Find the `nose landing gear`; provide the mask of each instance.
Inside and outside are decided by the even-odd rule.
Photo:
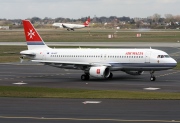
[[[156,77],[154,75],[154,71],[150,71],[151,77],[150,76],[150,81],[155,81],[156,79]]]

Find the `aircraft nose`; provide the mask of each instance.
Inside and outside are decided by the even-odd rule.
[[[176,59],[175,61],[172,57],[171,62],[174,66],[175,68],[177,65]]]
[[[172,63],[176,63],[177,64],[176,60],[172,59]]]

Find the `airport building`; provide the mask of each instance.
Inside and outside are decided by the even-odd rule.
[[[0,29],[3,30],[9,30],[9,26],[0,26]]]

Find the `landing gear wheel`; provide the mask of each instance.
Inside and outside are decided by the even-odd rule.
[[[88,76],[90,75],[84,74],[81,76],[81,80],[89,80],[90,77]]]
[[[89,75],[86,75],[86,80],[89,80],[90,79]]]
[[[85,80],[86,76],[84,74],[82,75],[81,76],[81,80]]]
[[[154,71],[150,71],[151,77],[150,76],[150,81],[155,81],[156,79],[156,77],[154,75]]]
[[[108,78],[108,79],[112,79],[113,78],[113,74],[111,72]]]
[[[156,79],[156,77],[154,76],[152,77],[150,77],[151,82],[152,81],[155,81]]]

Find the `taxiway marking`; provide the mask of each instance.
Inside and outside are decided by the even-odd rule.
[[[147,88],[142,88],[145,90],[153,90],[151,91],[155,90],[159,90],[161,88],[157,88],[149,87]]]
[[[85,101],[81,103],[85,104],[98,104],[102,102],[100,101]]]
[[[28,83],[24,83],[22,80],[21,82],[13,83],[14,84],[19,85],[23,85]]]

